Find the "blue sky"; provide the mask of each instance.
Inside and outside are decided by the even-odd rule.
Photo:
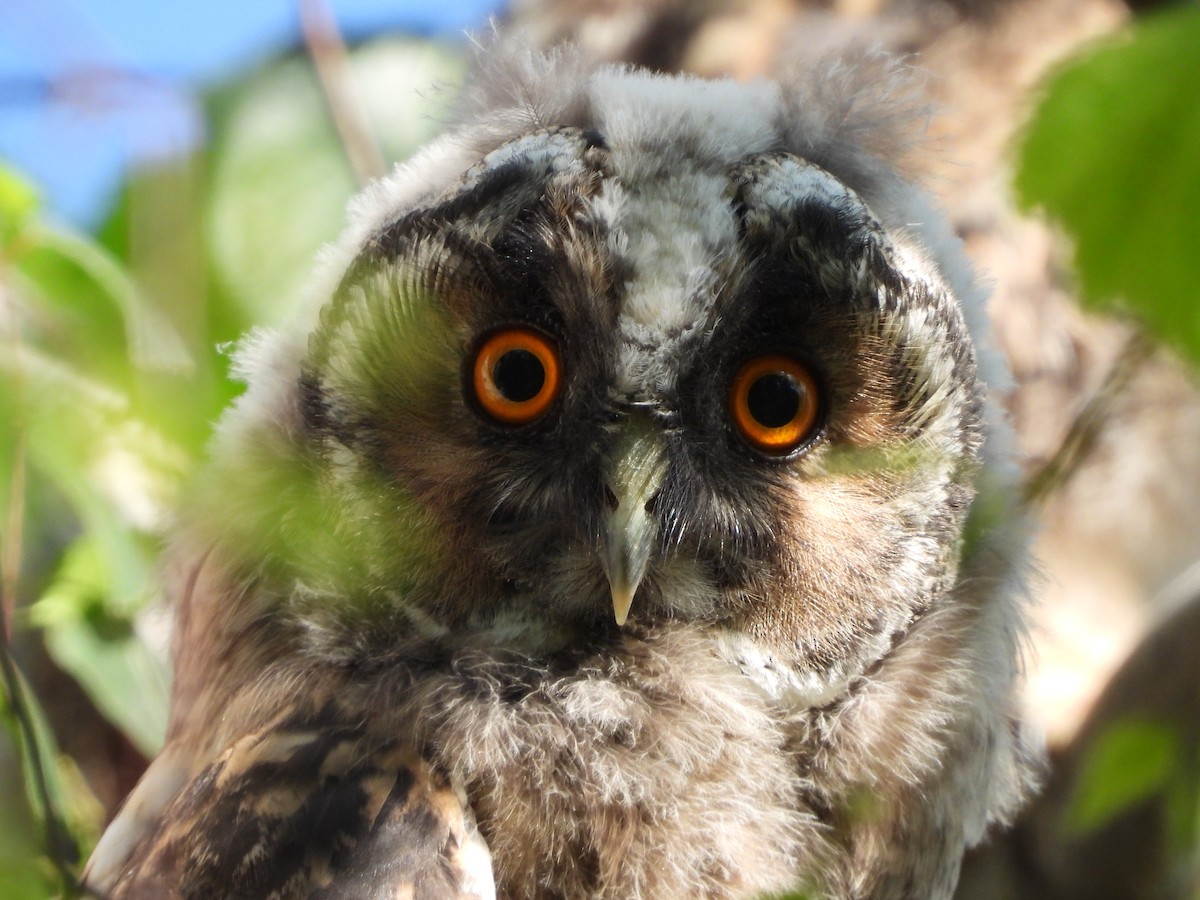
[[[50,213],[83,227],[97,223],[130,160],[180,152],[201,138],[202,128],[192,96],[195,87],[223,79],[279,48],[297,44],[299,36],[298,0],[208,0],[201,2],[130,0],[0,0],[0,161],[16,167],[41,187]],[[504,5],[500,0],[324,0],[348,38],[389,30],[454,37],[486,23],[488,15]]]

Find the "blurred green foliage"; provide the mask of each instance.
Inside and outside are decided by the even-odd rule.
[[[1075,833],[1092,831],[1105,825],[1124,810],[1156,794],[1168,786],[1179,767],[1180,742],[1174,730],[1158,721],[1114,721],[1098,738],[1085,759],[1073,796],[1065,812],[1065,826]]]
[[[1049,82],[1020,149],[1015,188],[1027,206],[1042,208],[1065,228],[1075,247],[1075,268],[1084,303],[1098,309],[1122,308],[1136,315],[1153,334],[1200,363],[1200,236],[1197,224],[1200,207],[1200,7],[1188,3],[1137,21],[1124,33],[1063,66]]]
[[[153,552],[127,507],[148,499],[133,488],[103,474],[126,458],[153,477],[158,467],[137,442],[121,440],[130,428],[149,428],[137,415],[124,365],[143,305],[121,265],[88,239],[43,221],[34,190],[11,171],[0,169],[0,282],[5,319],[0,325],[0,495],[4,506],[2,552],[6,629],[30,623],[29,603],[39,592],[70,591],[76,572],[60,565],[60,557],[90,543],[106,558],[105,577],[86,597],[104,616],[133,615],[132,601],[144,600]],[[7,815],[40,823],[39,828],[17,827],[7,837],[42,834],[41,849],[65,866],[75,864],[102,824],[71,759],[57,753],[55,740],[35,697],[17,671],[5,647],[4,707],[12,748],[24,776],[28,805],[11,804]],[[139,642],[130,641],[119,654],[61,660],[63,667],[114,707],[127,699],[114,695],[110,687],[132,661],[142,660],[152,676],[144,684],[165,683],[165,667]],[[54,867],[26,862],[27,871],[6,870],[3,878],[41,887],[30,896],[46,896]],[[60,643],[77,624],[61,618],[46,627],[47,644]],[[122,719],[129,723],[145,711],[129,706]],[[161,730],[147,739],[148,750],[161,738]],[[80,605],[80,617],[93,611]],[[93,633],[102,646],[108,638]]]
[[[53,223],[43,212],[36,188],[0,161],[0,545],[20,662],[33,642],[85,690],[97,709],[146,756],[156,753],[165,733],[168,689],[165,619],[157,605],[156,562],[172,505],[202,453],[216,419],[240,388],[229,376],[229,345],[252,328],[273,325],[301,302],[317,249],[338,234],[355,185],[308,59],[293,53],[233,79],[206,97],[209,141],[189,157],[133,171],[107,223],[91,237]],[[0,740],[0,783],[16,802],[0,804],[0,898],[48,897],[60,883],[50,862],[45,796],[63,819],[54,856],[70,867],[87,854],[103,826],[104,811],[91,795],[74,759],[60,753],[37,700],[27,688],[14,698],[7,689],[0,697],[11,741]],[[432,43],[389,38],[360,47],[350,58],[351,86],[388,161],[403,159],[442,128],[465,68],[458,51]],[[32,747],[15,712],[22,698],[38,738]]]
[[[1085,307],[1124,315],[1158,342],[1165,343],[1195,365],[1200,361],[1200,5],[1186,2],[1139,19],[1122,32],[1068,61],[1049,80],[1018,151],[1015,187],[1022,204],[1043,211],[1060,225],[1074,248],[1074,272]],[[1060,824],[1071,841],[1108,829],[1123,815],[1149,810],[1166,838],[1161,869],[1172,884],[1145,885],[1146,896],[1200,897],[1200,759],[1195,758],[1194,734],[1200,710],[1177,710],[1172,721],[1134,717],[1109,722],[1085,745],[1080,769]],[[1171,660],[1164,660],[1163,678],[1171,678]]]

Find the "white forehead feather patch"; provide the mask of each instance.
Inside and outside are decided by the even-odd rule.
[[[595,207],[608,220],[610,246],[629,266],[622,317],[624,372],[618,389],[635,390],[642,378],[636,346],[658,345],[704,318],[704,309],[711,301],[716,279],[713,264],[736,239],[736,221],[729,202],[728,166],[746,156],[778,144],[779,93],[776,85],[661,77],[607,70],[593,76],[589,91],[594,121],[611,154],[612,175]]]

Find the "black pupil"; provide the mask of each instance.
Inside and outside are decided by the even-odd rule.
[[[767,428],[778,428],[789,424],[798,414],[802,400],[802,389],[793,378],[784,373],[777,372],[766,374],[756,379],[749,389],[747,397],[747,404],[749,412],[758,423]]]
[[[493,371],[493,381],[500,393],[508,400],[515,403],[526,402],[536,397],[544,386],[546,375],[543,364],[534,353],[523,349],[512,349],[502,354],[495,364]]]

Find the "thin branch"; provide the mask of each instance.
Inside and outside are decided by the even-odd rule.
[[[300,0],[301,26],[308,52],[313,62],[326,104],[349,162],[360,187],[385,174],[386,167],[378,145],[372,138],[360,108],[353,102],[349,88],[349,71],[347,51],[332,15],[324,0]]]
[[[1120,395],[1128,386],[1144,362],[1153,354],[1155,344],[1139,331],[1135,331],[1125,342],[1098,389],[1076,415],[1055,454],[1030,476],[1025,485],[1022,498],[1025,504],[1031,506],[1042,503],[1055,491],[1066,485],[1092,454],[1106,425],[1111,422],[1113,408]]]

